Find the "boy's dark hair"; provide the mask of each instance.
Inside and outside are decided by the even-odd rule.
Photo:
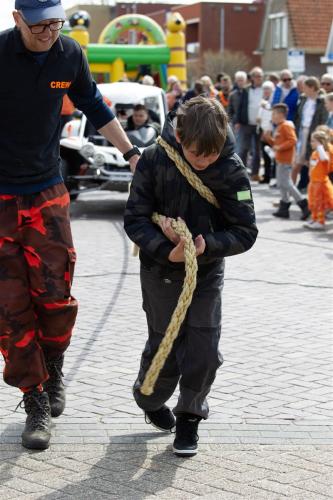
[[[288,106],[284,103],[278,103],[273,106],[272,109],[273,110],[277,111],[285,115],[286,117],[288,114],[289,110]]]
[[[207,98],[202,96],[197,96],[185,102],[177,111],[177,119],[176,130],[179,136],[181,144],[186,147],[196,144],[196,150],[198,155],[203,154],[207,156],[213,153],[219,153],[222,149],[226,140],[228,121],[227,115],[222,106],[216,99]]]
[[[133,106],[133,111],[140,111],[144,110],[144,111],[148,112],[148,111],[145,105],[143,104],[137,104]]]

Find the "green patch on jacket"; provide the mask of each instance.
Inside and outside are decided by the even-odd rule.
[[[245,190],[243,191],[237,192],[237,199],[238,201],[242,201],[251,200],[252,199],[251,192],[250,190]]]

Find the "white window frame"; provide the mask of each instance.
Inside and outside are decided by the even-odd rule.
[[[191,55],[192,56],[196,56],[199,54],[200,48],[200,42],[189,42],[191,43],[187,43],[186,48],[187,54]]]
[[[287,14],[283,12],[272,14],[268,16],[271,22],[271,31],[272,49],[286,49],[288,46],[288,18]]]

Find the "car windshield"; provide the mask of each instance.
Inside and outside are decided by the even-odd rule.
[[[119,102],[114,104],[114,112],[120,123],[125,130],[129,129],[132,121],[133,109],[137,103],[136,102],[128,104]],[[158,96],[151,96],[143,99],[141,102],[147,108],[149,117],[149,123],[157,126],[157,131],[161,122],[160,109]],[[89,138],[90,141],[96,144],[107,146],[112,146],[112,144],[103,137],[99,133],[88,119],[85,126],[84,136]]]

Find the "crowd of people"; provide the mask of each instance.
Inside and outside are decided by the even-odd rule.
[[[236,139],[236,151],[247,168],[252,182],[256,182],[280,189],[281,197],[277,211],[273,212],[274,217],[289,218],[290,197],[294,198],[301,210],[301,219],[305,221],[311,216],[310,222],[305,222],[304,226],[309,229],[325,230],[325,213],[333,208],[333,198],[331,181],[333,166],[333,75],[326,73],[319,78],[312,76],[300,75],[296,79],[290,69],[283,69],[280,74],[274,73],[265,75],[261,67],[255,67],[249,72],[236,71],[233,81],[229,75],[222,73],[218,74],[214,83],[210,76],[205,75],[198,79],[190,89],[183,91],[180,83],[175,76],[169,76],[166,96],[169,110],[176,111],[180,104],[198,95],[202,95],[218,99],[228,113],[230,123]]]

